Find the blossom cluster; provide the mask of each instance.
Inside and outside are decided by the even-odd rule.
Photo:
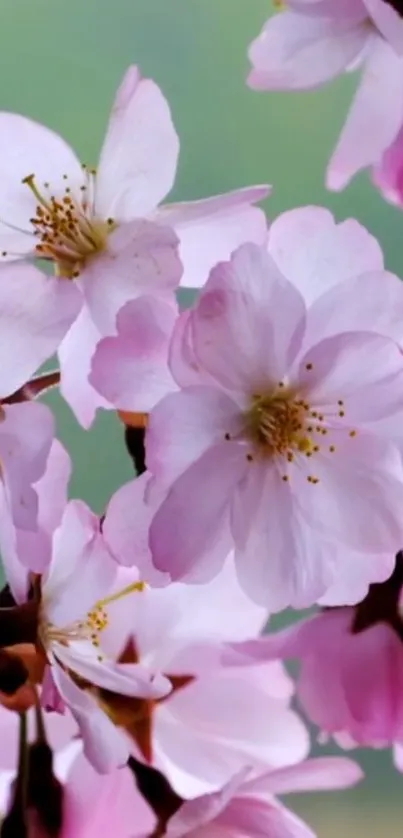
[[[168,104],[160,88],[133,66],[128,69],[115,97],[97,169],[83,163],[57,133],[21,115],[0,112],[0,549],[7,584],[0,594],[0,835],[4,838],[91,838],[101,833],[122,838],[314,838],[314,832],[282,803],[283,793],[351,787],[363,777],[359,765],[346,755],[312,757],[309,722],[323,743],[331,738],[341,749],[392,747],[397,770],[403,766],[403,284],[385,265],[378,241],[354,218],[338,222],[325,207],[298,207],[269,220],[259,205],[271,192],[267,184],[239,188],[227,194],[184,203],[164,203],[175,179],[180,144]],[[328,187],[340,190],[360,168],[372,166],[373,180],[385,198],[403,206],[403,7],[395,0],[291,0],[271,17],[250,49],[249,85],[255,89],[298,90],[322,84],[348,69],[362,67],[362,82],[328,171]],[[98,411],[111,411],[122,425],[137,475],[113,494],[100,516],[68,491],[74,464],[57,435],[54,417],[43,396],[55,386],[88,433]],[[314,612],[278,632],[266,628],[272,613],[316,607]],[[192,306],[181,312],[176,295],[180,287],[197,289]],[[300,661],[296,680],[285,669],[289,658]],[[42,369],[57,354],[57,366]]]

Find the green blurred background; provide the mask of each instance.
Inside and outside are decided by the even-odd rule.
[[[402,218],[399,211],[382,202],[364,174],[341,195],[328,194],[324,187],[324,169],[340,128],[356,81],[352,75],[318,92],[301,94],[256,94],[245,87],[247,45],[260,29],[271,10],[270,0],[68,0],[2,0],[0,7],[0,109],[22,112],[55,128],[75,146],[82,159],[95,164],[113,94],[126,66],[135,62],[162,87],[171,104],[182,147],[180,164],[173,199],[193,199],[253,183],[270,182],[275,189],[266,206],[270,217],[289,207],[320,202],[333,210],[339,219],[354,215],[382,241],[388,267],[403,275]],[[392,771],[390,754],[380,753],[362,757],[368,774],[366,784],[354,792],[300,798],[294,803],[324,838],[336,838],[340,835],[396,838],[401,835],[403,778]],[[131,474],[119,423],[107,414],[100,417],[89,435],[78,428],[68,408],[52,395],[61,437],[74,455],[75,467],[72,491],[101,511],[110,493]]]

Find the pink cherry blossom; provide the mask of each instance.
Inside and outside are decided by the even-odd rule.
[[[177,813],[171,818],[166,832],[167,838],[213,838],[254,838],[265,836],[277,836],[281,838],[315,838],[313,831],[303,822],[279,802],[274,795],[309,791],[344,788],[354,785],[363,777],[360,768],[351,760],[340,758],[310,759],[297,765],[268,772],[255,780],[249,780],[247,770],[240,771],[219,791],[184,803]]]
[[[100,532],[98,519],[80,501],[71,501],[66,507],[62,520],[53,537],[53,554],[49,568],[42,578],[41,588],[42,592],[40,618],[39,639],[47,657],[51,678],[61,697],[77,721],[84,740],[84,752],[98,771],[104,772],[127,761],[128,747],[123,735],[98,706],[91,692],[80,688],[76,683],[77,679],[118,693],[141,698],[158,698],[168,693],[171,687],[167,679],[138,664],[118,664],[104,654],[101,635],[109,621],[108,606],[116,567]],[[112,602],[136,591],[138,586],[132,585],[129,590],[113,595]],[[47,707],[51,693],[48,672],[47,684],[42,699]],[[117,621],[120,613],[118,607],[114,612]]]
[[[145,294],[170,300],[183,274],[183,284],[201,285],[215,261],[227,257],[241,241],[264,241],[267,228],[263,212],[252,205],[268,195],[268,187],[252,187],[201,201],[159,207],[175,181],[179,142],[165,97],[155,83],[141,77],[137,67],[129,67],[115,97],[97,171],[81,164],[71,147],[53,131],[18,114],[0,113],[0,127],[3,143],[0,176],[2,187],[0,202],[0,256],[5,262],[26,257],[41,257],[53,262],[59,276],[45,288],[43,275],[34,268],[23,264],[2,266],[2,282],[11,324],[25,325],[25,341],[15,337],[23,370],[31,363],[29,333],[34,334],[41,363],[61,344],[62,392],[83,425],[88,426],[104,401],[89,385],[90,360],[99,338],[115,333],[115,318],[122,305]],[[20,297],[25,288],[34,305],[32,314]],[[12,279],[19,275],[17,291]],[[41,301],[42,317],[38,310]]]
[[[383,0],[289,0],[285,10],[269,18],[260,35],[252,44],[249,52],[252,68],[249,78],[249,85],[256,90],[297,90],[313,88],[326,83],[342,73],[360,68],[362,72],[360,83],[340,138],[328,168],[327,183],[330,189],[341,190],[360,169],[378,163],[383,154],[394,142],[403,124],[403,19],[393,5]]]
[[[363,746],[376,748],[396,746],[397,755],[403,744],[403,703],[401,699],[403,679],[403,659],[401,619],[392,609],[385,610],[385,594],[381,594],[377,610],[371,610],[371,593],[362,606],[330,610],[316,615],[275,634],[256,640],[234,645],[232,656],[228,657],[228,663],[240,665],[242,657],[245,664],[254,665],[260,661],[276,660],[280,656],[284,658],[298,658],[300,667],[297,689],[298,698],[305,712],[322,733],[333,737],[341,747]],[[391,588],[389,582],[374,589]],[[383,613],[379,612],[379,603],[383,606]]]
[[[266,611],[248,599],[237,582],[233,561],[229,556],[223,571],[209,584],[201,587],[173,584],[160,590],[146,587],[136,598],[136,608],[130,605],[130,597],[110,605],[111,625],[103,634],[103,645],[111,658],[119,659],[123,651],[144,666],[163,673],[172,685],[172,693],[156,702],[125,702],[122,719],[131,738],[134,756],[157,767],[165,774],[177,793],[187,798],[218,788],[247,762],[256,772],[293,763],[305,757],[309,749],[309,737],[299,718],[289,707],[294,687],[281,665],[276,661],[265,667],[225,666],[221,663],[228,641],[254,638],[266,621]],[[136,577],[134,570],[119,571],[117,588]],[[120,618],[113,620],[113,607],[119,608]],[[119,703],[116,710],[118,720],[123,705]],[[108,704],[108,694],[103,691],[103,701]]]
[[[174,344],[170,367],[181,389],[165,397],[152,412],[147,435],[147,462],[157,489],[166,494],[150,526],[150,542],[155,566],[175,579],[201,582],[212,578],[219,568],[216,545],[230,536],[234,545],[237,570],[242,586],[256,600],[272,610],[310,606],[327,592],[340,572],[330,543],[337,541],[365,555],[384,557],[398,552],[402,539],[401,410],[402,355],[394,341],[369,331],[340,331],[322,339],[320,325],[318,343],[302,296],[281,274],[265,249],[247,244],[214,270],[195,308],[179,322],[179,346]],[[348,310],[351,284],[347,282],[338,303]],[[374,562],[361,562],[366,584],[371,581]]]

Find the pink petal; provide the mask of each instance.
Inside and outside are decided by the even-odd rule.
[[[282,275],[265,249],[252,245],[243,245],[233,254],[230,262],[220,264],[212,272],[192,315],[193,343],[196,357],[200,364],[225,388],[249,393],[263,382],[276,382],[281,380],[299,345],[304,327],[305,306],[301,295]]]
[[[2,153],[0,167],[1,196],[0,201],[0,252],[9,251],[9,257],[18,258],[32,252],[36,244],[30,219],[36,214],[37,198],[23,181],[27,176],[34,175],[37,188],[48,198],[52,195],[60,196],[65,193],[66,185],[70,188],[73,195],[81,196],[80,187],[84,182],[85,177],[81,165],[74,152],[60,136],[44,126],[18,114],[2,112],[0,116],[0,134],[2,138]],[[67,180],[62,176],[67,174]]]
[[[257,779],[247,783],[248,793],[264,792],[277,795],[309,791],[347,788],[354,785],[363,778],[363,773],[358,764],[349,759],[341,757],[324,757],[320,758],[309,759],[296,765],[281,768]]]
[[[70,329],[60,346],[58,352],[61,376],[60,392],[71,408],[81,425],[86,429],[90,427],[94,419],[96,411],[100,407],[108,408],[108,404],[105,400],[89,383],[89,377],[91,369],[91,360],[101,336],[94,324],[86,306],[84,305],[77,319]]]
[[[0,358],[1,362],[0,389],[1,397],[7,396],[26,383],[42,364],[54,354],[80,310],[80,294],[72,284],[60,279],[46,276],[32,265],[19,263],[0,266]]]
[[[191,835],[194,829],[196,837],[200,833],[204,838],[208,835],[200,828],[213,822],[227,806],[236,795],[248,773],[248,768],[240,771],[219,791],[190,800],[185,801],[176,814],[170,818],[166,834],[170,838],[184,838]],[[217,830],[217,838],[220,834]]]
[[[172,580],[186,579],[201,582],[209,581],[217,574],[228,552],[229,542],[227,532],[229,505],[237,484],[242,478],[248,465],[242,446],[225,442],[210,448],[176,480],[156,514],[150,527],[150,545],[154,564],[159,569],[170,573]]]
[[[358,743],[392,742],[403,735],[403,706],[401,700],[403,684],[403,659],[401,654],[400,639],[390,626],[378,624],[351,637],[342,660],[342,665],[339,675],[350,713],[351,721],[348,731]]]
[[[169,363],[172,374],[177,384],[182,388],[186,387],[197,386],[201,384],[214,385],[214,381],[210,375],[201,367],[196,357],[193,345],[192,322],[192,309],[181,312],[177,319],[170,343],[169,354]]]
[[[327,175],[328,188],[337,191],[343,189],[354,175],[361,169],[379,161],[383,153],[394,141],[403,122],[403,75],[402,70],[403,58],[398,57],[384,39],[374,37],[371,51],[367,59],[363,77],[336,149],[330,162]]]
[[[17,536],[10,509],[7,497],[2,487],[0,490],[0,546],[3,569],[7,583],[16,602],[21,604],[27,600],[29,588],[29,572],[26,566],[22,564],[17,547],[16,538]]]
[[[292,477],[289,485],[283,481],[273,466],[266,471],[249,529],[243,539],[235,534],[235,560],[240,583],[248,595],[257,603],[266,606],[269,612],[279,611],[290,605],[296,608],[308,607],[324,594],[332,579],[331,551],[327,554],[316,534],[309,529],[295,504],[292,494]],[[241,514],[243,499],[241,490],[236,511]]]
[[[54,644],[53,653],[66,670],[74,672],[90,683],[118,694],[143,698],[158,699],[167,695],[171,690],[171,685],[168,679],[158,673],[154,673],[144,666],[137,664],[118,664],[103,657],[101,651],[93,646],[89,641],[77,641],[65,646],[61,644]]]
[[[71,461],[66,451],[58,440],[54,440],[46,463],[46,470],[43,476],[33,485],[38,501],[38,516],[36,524],[32,530],[16,529],[10,547],[11,551],[16,550],[20,562],[28,569],[36,573],[43,573],[48,567],[51,557],[51,543],[53,532],[60,523],[67,501],[67,493],[68,483],[71,473]],[[2,553],[7,550],[3,543]],[[11,560],[11,556],[6,561]]]
[[[89,693],[79,689],[70,677],[58,666],[53,666],[53,673],[57,686],[62,696],[76,720],[83,738],[84,754],[99,773],[103,774],[125,764],[129,756],[129,749],[124,733],[114,725],[108,717],[97,705],[95,700]]]
[[[116,323],[118,336],[105,338],[98,343],[91,365],[90,384],[116,408],[127,411],[149,412],[164,395],[176,388],[168,367],[168,353],[169,341],[176,317],[175,308],[155,298],[144,296],[125,305],[118,314]]]
[[[221,786],[246,764],[259,774],[267,766],[276,767],[299,761],[309,752],[309,736],[300,718],[281,701],[273,699],[270,694],[270,670],[259,666],[229,670],[217,670],[200,677],[186,688],[175,693],[155,710],[155,740],[159,765],[180,795],[187,798]]]
[[[125,768],[114,770],[104,776],[97,773],[83,755],[78,755],[68,773],[64,794],[63,838],[97,838],[102,832],[122,838],[133,838],[133,824],[136,828],[136,836],[151,834],[155,826],[155,817],[142,796],[136,789],[131,771]]]
[[[241,427],[241,416],[237,404],[224,393],[211,387],[191,387],[186,390],[170,394],[163,399],[153,410],[150,416],[146,439],[147,464],[150,471],[160,481],[168,485],[205,452],[212,446],[224,441],[226,433],[237,434]]]
[[[144,295],[154,294],[173,302],[172,293],[178,285],[182,274],[182,266],[178,253],[178,241],[175,233],[170,228],[147,221],[134,221],[120,226],[108,237],[108,249],[97,258],[90,262],[81,275],[81,285],[91,315],[97,328],[105,336],[116,333],[116,316],[124,304]]]
[[[337,225],[330,211],[320,207],[308,206],[282,213],[270,226],[268,250],[270,254],[285,277],[294,284],[303,296],[307,305],[340,283],[367,272],[383,271],[383,259],[382,252],[376,239],[361,225],[353,219],[349,219]],[[343,310],[344,315],[349,313]]]
[[[264,838],[268,836],[272,838],[315,838],[313,831],[294,814],[276,801],[255,799],[251,797],[242,796],[231,801],[228,807],[217,820],[219,825],[226,829],[225,834],[248,836],[248,838]]]
[[[14,525],[23,529],[32,529],[36,526],[38,509],[38,497],[32,486],[44,475],[47,461],[53,440],[54,430],[54,418],[49,408],[41,403],[27,402],[3,406],[3,415],[0,420],[0,457],[2,465],[2,481],[6,491]]]
[[[169,106],[159,87],[151,80],[141,78],[138,68],[132,65],[126,73],[116,94],[100,158],[96,187],[95,205],[98,214],[105,218],[111,216],[121,221],[128,221],[147,216],[165,197],[172,187],[175,178],[179,146],[179,141],[172,120]]]
[[[403,383],[403,367],[401,351],[395,342],[383,336],[369,332],[346,332],[325,339],[307,351],[299,363],[298,381],[310,404],[326,416],[325,422],[331,427],[337,428],[346,435],[349,428],[364,425],[375,427],[377,420],[389,417],[396,419],[396,437],[402,416],[403,403],[400,394]],[[338,404],[340,399],[343,404],[340,418]],[[367,363],[369,358],[376,359],[376,364]]]
[[[98,518],[80,501],[70,501],[65,510],[60,527],[56,530],[53,540],[53,554],[51,563],[43,585],[44,606],[48,620],[56,625],[63,626],[85,616],[92,606],[109,592],[116,572],[116,566],[110,555],[99,528]]]
[[[391,552],[385,555],[379,554],[371,555],[367,553],[361,553],[355,552],[339,544],[333,544],[332,548],[334,555],[334,566],[335,574],[333,582],[319,601],[320,606],[338,606],[355,605],[363,600],[368,592],[369,584],[384,582],[391,576],[395,565],[395,555]]]
[[[102,527],[103,535],[111,553],[118,563],[126,567],[134,567],[138,570],[139,576],[142,580],[153,586],[164,586],[170,582],[169,575],[158,571],[153,565],[148,542],[149,528],[157,506],[152,503],[146,503],[145,492],[150,476],[147,472],[124,485],[113,495],[108,505]]]
[[[290,11],[287,11],[269,18],[260,36],[250,45],[249,56],[252,66],[248,81],[252,88],[260,90],[306,89],[323,84],[343,72],[361,53],[369,37],[367,26],[362,23],[328,17],[310,17]]]
[[[383,197],[392,203],[401,206],[403,202],[403,128],[401,128],[394,141],[385,151],[381,158],[375,165],[372,171],[372,175],[374,183],[381,191]]]
[[[403,499],[403,487],[400,454],[394,447],[373,435],[360,433],[357,437],[346,442],[342,439],[337,439],[335,453],[328,453],[325,449],[312,460],[308,469],[301,457],[301,469],[293,471],[292,479],[295,483],[295,497],[309,525],[327,538],[334,539],[359,552],[366,552],[372,556],[376,553],[397,553],[403,537],[401,511]],[[310,485],[308,492],[305,475],[309,471],[319,479],[318,485]],[[371,573],[372,567],[369,563],[367,572]]]
[[[168,205],[161,208],[155,216],[156,220],[174,227],[180,242],[180,256],[184,269],[181,284],[190,287],[203,287],[211,269],[219,262],[230,258],[232,252],[240,245],[246,242],[264,244],[267,237],[267,225],[264,212],[252,205],[266,198],[270,191],[269,187],[257,186],[236,190],[226,194],[191,202]]]
[[[304,344],[307,348],[322,339],[343,332],[361,330],[377,332],[403,344],[403,287],[401,281],[396,275],[384,271],[362,274],[339,284],[323,294],[309,310]]]

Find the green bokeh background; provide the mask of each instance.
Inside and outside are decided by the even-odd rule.
[[[358,177],[342,195],[328,194],[324,187],[325,166],[342,123],[356,81],[352,75],[318,92],[302,94],[255,94],[245,87],[247,43],[256,35],[271,9],[269,0],[66,0],[2,0],[0,11],[0,109],[22,112],[57,129],[74,145],[83,160],[95,164],[113,94],[126,67],[133,62],[160,84],[171,104],[182,147],[180,163],[173,199],[192,199],[253,183],[269,182],[275,187],[266,209],[271,217],[285,209],[306,203],[321,203],[331,208],[339,219],[354,215],[381,240],[388,268],[403,275],[402,229],[403,219],[399,211],[382,202],[365,175]],[[378,753],[363,757],[369,775],[365,786],[354,792],[300,798],[294,802],[324,838],[334,838],[338,835],[394,838],[401,835],[403,779],[392,771],[389,754]],[[119,423],[107,414],[100,417],[91,433],[83,433],[57,395],[49,399],[56,412],[60,436],[74,455],[75,469],[71,492],[88,500],[99,512],[114,489],[131,475]]]

